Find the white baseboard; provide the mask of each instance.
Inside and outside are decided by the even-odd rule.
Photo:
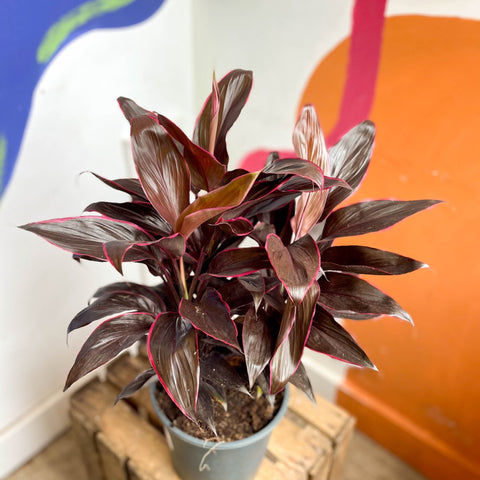
[[[60,392],[49,397],[34,409],[12,425],[0,435],[0,479],[4,479],[45,447],[68,427],[68,395]]]
[[[47,446],[69,427],[69,399],[72,394],[97,376],[101,379],[107,374],[104,366],[99,369],[87,375],[81,379],[65,393],[60,390],[39,403],[35,408],[25,414],[18,420],[14,422],[0,432],[0,480],[6,479],[9,475],[29,461],[33,457]]]
[[[309,376],[314,391],[330,402],[335,403],[338,389],[344,380],[347,370],[352,366],[342,362],[331,358],[325,355],[309,350],[305,350],[303,362]]]

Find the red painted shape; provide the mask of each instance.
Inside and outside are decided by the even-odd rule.
[[[386,0],[356,0],[353,13],[353,22],[346,81],[338,120],[335,126],[326,139],[328,145],[333,145],[349,130],[357,124],[368,118],[373,103],[380,57]]]

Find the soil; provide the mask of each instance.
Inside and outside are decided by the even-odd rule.
[[[239,440],[247,437],[262,429],[272,419],[279,408],[283,399],[283,393],[277,395],[273,408],[264,396],[255,399],[237,391],[227,391],[227,400],[228,408],[226,412],[220,403],[213,399],[214,422],[217,433],[217,437],[204,422],[195,423],[184,416],[168,396],[164,390],[158,391],[156,396],[161,408],[174,425],[189,435],[205,440],[220,442]]]

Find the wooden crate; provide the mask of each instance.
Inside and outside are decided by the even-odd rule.
[[[106,382],[94,380],[71,397],[70,416],[77,441],[84,455],[89,480],[179,480],[170,461],[168,447],[150,402],[147,389],[143,389],[129,399],[120,401],[117,405],[113,405],[118,392],[141,371],[148,367],[148,360],[143,357],[122,356],[108,367]],[[354,419],[345,411],[317,396],[317,405],[312,404],[301,392],[291,387],[290,405],[286,415],[274,431],[270,440],[267,453],[255,480],[337,480],[355,423]]]

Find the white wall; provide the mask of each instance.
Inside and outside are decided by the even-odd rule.
[[[108,188],[86,175],[78,176],[81,171],[91,170],[113,179],[127,174],[128,139],[129,127],[115,101],[119,95],[129,96],[145,107],[160,110],[191,131],[193,125],[192,46],[189,0],[166,1],[153,17],[139,25],[123,29],[94,31],[80,37],[64,48],[52,62],[38,84],[29,121],[14,175],[0,206],[0,263],[2,267],[1,283],[0,352],[0,478],[6,476],[66,426],[67,396],[61,393],[66,375],[87,332],[74,332],[66,345],[66,328],[69,320],[83,307],[96,288],[120,277],[108,265],[85,262],[79,266],[68,254],[27,232],[16,229],[17,225],[50,218],[78,215],[88,203],[103,199],[114,199]]]
[[[210,89],[212,69],[220,77],[233,68],[253,69],[254,85],[248,104],[228,138],[232,164],[238,163],[245,154],[258,148],[291,149],[291,135],[302,90],[317,63],[350,33],[353,0],[324,1],[312,0],[241,1],[209,0],[167,0],[154,16],[141,25],[127,28],[91,32],[80,37],[63,49],[51,64],[38,85],[29,122],[14,176],[0,206],[1,317],[0,322],[0,479],[40,448],[66,425],[67,396],[61,393],[65,376],[85,335],[79,332],[72,335],[70,346],[66,346],[65,331],[69,320],[85,303],[96,287],[119,277],[107,265],[87,264],[77,265],[69,256],[30,234],[16,229],[16,225],[37,220],[78,214],[89,202],[108,197],[112,193],[91,178],[77,175],[80,171],[91,170],[112,178],[126,174],[128,126],[114,100],[120,95],[131,97],[141,105],[163,112],[191,133],[196,115]],[[477,0],[422,2],[425,11],[418,11],[418,2],[411,0],[389,0],[388,15],[411,13],[472,16],[479,6]],[[310,355],[307,360],[312,369],[315,387],[331,398],[344,372],[344,365]]]

